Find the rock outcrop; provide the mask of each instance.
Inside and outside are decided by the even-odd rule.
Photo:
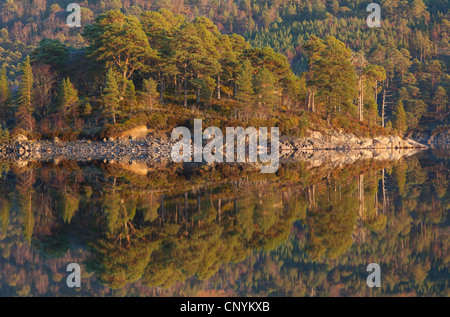
[[[357,137],[353,134],[348,134],[335,131],[327,134],[323,134],[316,131],[310,131],[309,136],[304,138],[286,137],[281,137],[281,149],[291,151],[320,150],[349,150],[372,149],[378,150],[395,149],[410,149],[414,148],[423,149],[428,148],[428,146],[417,142],[411,139],[403,139],[396,135],[384,136],[379,136],[372,138]]]
[[[0,157],[45,160],[54,160],[62,157],[69,160],[83,161],[102,160],[123,162],[136,161],[154,161],[169,160],[174,141],[167,139],[153,137],[142,139],[130,139],[126,140],[108,139],[101,141],[93,141],[85,140],[66,142],[59,140],[51,141],[29,141],[25,138],[16,139],[12,143],[0,145]],[[307,138],[299,138],[282,136],[280,140],[280,152],[282,157],[308,157],[311,152],[329,150],[344,152],[358,150],[375,150],[380,152],[392,149],[422,149],[428,147],[410,139],[404,140],[397,136],[382,136],[373,138],[363,138],[350,134],[335,132],[326,135],[312,130]]]
[[[411,137],[418,142],[429,145],[432,148],[450,148],[450,127],[445,127],[443,128],[439,128],[432,132],[416,132],[411,135]]]

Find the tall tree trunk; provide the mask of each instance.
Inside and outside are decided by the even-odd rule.
[[[221,78],[219,73],[218,77],[217,88],[217,99],[220,100],[221,100]]]
[[[363,76],[360,76],[359,81],[359,121],[363,121],[364,96],[364,91],[363,93],[364,87],[362,77]]]
[[[316,112],[315,101],[315,87],[312,91],[312,112],[314,113]]]
[[[307,106],[307,110],[310,111],[311,111],[311,90],[312,89],[308,88],[308,92],[307,97],[308,95]]]
[[[386,91],[383,91],[383,95],[382,108],[382,127],[385,127],[385,105]]]
[[[385,182],[385,169],[383,169],[382,172],[382,183],[383,199],[383,214],[385,214],[386,206],[386,199]]]
[[[187,70],[185,65],[184,76],[184,107],[188,108],[187,107],[187,83],[188,79],[187,78]]]
[[[164,102],[164,98],[165,84],[165,80],[163,76],[161,76],[161,80],[160,83],[161,81],[160,94],[160,102],[163,106]]]

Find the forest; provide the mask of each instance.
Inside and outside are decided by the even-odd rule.
[[[11,135],[24,134],[30,138],[63,139],[114,137],[118,132],[143,124],[154,130],[169,130],[180,124],[189,125],[194,115],[219,126],[238,124],[258,126],[278,126],[282,134],[300,136],[311,126],[321,126],[369,135],[392,133],[403,135],[447,126],[449,117],[448,96],[450,77],[448,73],[448,9],[446,1],[382,1],[382,28],[368,28],[365,22],[367,2],[361,1],[288,1],[278,0],[256,1],[117,1],[95,1],[80,3],[83,28],[69,28],[66,24],[66,1],[22,1],[3,0],[0,18],[0,105],[1,139],[8,140]]]

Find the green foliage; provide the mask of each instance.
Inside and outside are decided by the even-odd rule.
[[[141,97],[140,104],[144,105],[147,110],[148,106],[152,112],[153,111],[153,107],[157,102],[157,98],[158,94],[157,89],[157,84],[155,80],[151,78],[147,79],[144,79],[143,84],[143,89],[141,93]]]
[[[130,109],[134,110],[134,108],[136,105],[137,100],[136,97],[136,92],[134,84],[132,81],[128,81],[126,85],[125,93],[124,95],[124,99],[125,109]]]
[[[57,39],[44,39],[39,42],[38,46],[34,49],[30,56],[32,62],[40,64],[47,64],[52,66],[54,70],[61,72],[65,70],[68,57],[68,49],[65,44],[61,43],[61,41]]]
[[[34,110],[34,101],[32,97],[33,87],[34,82],[32,70],[30,63],[30,59],[28,55],[26,59],[22,64],[21,68],[22,72],[21,83],[18,90],[18,96],[17,100],[18,104],[18,108],[15,114],[16,118],[16,123],[18,127],[23,127],[26,131],[31,132],[33,131],[34,123],[34,119],[32,115]]]
[[[4,120],[7,118],[8,108],[8,104],[10,103],[11,99],[11,92],[9,87],[8,78],[7,80],[6,66],[4,63],[0,74],[0,120]]]
[[[273,73],[268,70],[267,68],[263,67],[262,69],[258,70],[254,77],[254,89],[258,106],[261,105],[264,112],[269,112],[275,107],[278,100],[277,95],[277,91],[275,86],[276,82],[276,79]]]
[[[276,0],[228,2],[186,0],[182,3],[171,1],[154,1],[150,5],[139,0],[130,5],[115,1],[94,1],[81,3],[85,33],[65,27],[66,22],[54,0],[36,3],[31,11],[23,2],[5,1],[0,14],[0,63],[5,65],[11,87],[19,86],[23,70],[18,65],[29,53],[34,68],[50,64],[56,78],[69,77],[79,90],[79,96],[97,108],[103,76],[110,67],[114,70],[119,93],[119,103],[129,111],[122,111],[124,117],[153,107],[156,97],[145,103],[125,96],[129,80],[135,85],[137,96],[144,96],[146,88],[142,78],[153,80],[151,96],[158,90],[161,104],[167,101],[221,112],[244,119],[254,116],[283,116],[283,109],[307,109],[309,97],[314,96],[318,112],[329,118],[355,114],[354,100],[356,87],[348,63],[349,49],[366,60],[368,66],[356,69],[357,76],[363,78],[363,104],[370,105],[368,111],[375,112],[374,100],[379,109],[383,91],[388,92],[385,120],[392,120],[395,112],[392,106],[402,99],[409,129],[416,130],[447,123],[450,115],[446,95],[450,80],[445,72],[448,47],[446,9],[444,5],[414,0],[408,7],[391,2],[383,15],[383,26],[374,30],[368,30],[363,22],[366,16],[357,1],[344,2],[319,0],[311,2],[294,2]],[[35,84],[32,94],[38,97],[33,107],[19,107],[15,113],[17,124],[31,132],[34,120],[52,121],[54,113],[47,111],[55,99],[55,87]],[[84,116],[86,129],[98,121],[98,111]],[[12,121],[12,112],[3,111],[2,119],[9,125]],[[243,62],[249,59],[253,74],[243,72]],[[364,116],[365,124],[375,127],[373,116]],[[240,86],[246,86],[244,96],[239,94]],[[266,84],[269,89],[262,89],[260,83]],[[228,96],[224,105],[223,93]],[[80,128],[82,121],[75,120]],[[257,107],[251,99],[256,99]]]
[[[432,105],[434,106],[435,116],[438,120],[443,121],[449,114],[449,106],[447,93],[443,87],[439,86],[440,87],[437,87],[436,91],[432,100]]]
[[[325,105],[328,118],[331,113],[337,114],[338,111],[350,114],[355,113],[355,108],[353,102],[357,95],[356,86],[356,76],[355,71],[351,63],[351,52],[344,44],[331,36],[322,41],[312,37],[306,48],[309,52],[310,60],[310,78],[308,85],[317,89],[317,98]]]
[[[120,114],[119,103],[119,98],[120,94],[116,79],[116,75],[111,67],[108,71],[106,78],[105,88],[102,93],[102,98],[104,113],[107,117],[108,116],[112,117],[113,122],[115,125],[117,115]]]
[[[251,64],[249,60],[245,60],[242,66],[242,70],[238,76],[237,80],[238,90],[237,98],[242,102],[248,105],[251,101],[254,93],[253,84],[253,79],[254,69]]]
[[[156,53],[150,46],[147,38],[138,19],[134,17],[125,15],[118,11],[111,10],[97,17],[93,25],[86,26],[85,31],[85,37],[89,41],[90,45],[87,50],[88,55],[92,57],[103,65],[107,69],[115,70],[121,77],[122,87],[122,95],[126,88],[126,80],[130,79],[134,72],[148,70],[148,64],[151,59],[156,57]]]
[[[83,116],[86,116],[87,117],[91,115],[92,111],[92,107],[88,101],[84,106],[82,112]]]
[[[33,86],[34,82],[32,70],[30,62],[30,58],[28,55],[26,59],[22,64],[21,68],[22,72],[21,83],[19,87],[18,94],[18,103],[19,107],[24,107],[28,112],[32,113],[34,104],[32,97]]]
[[[404,111],[403,103],[400,101],[397,107],[394,120],[393,126],[396,131],[402,136],[404,135],[407,129],[406,116],[405,109]]]
[[[9,86],[6,69],[6,65],[4,64],[3,63],[0,75],[0,105],[2,109],[10,102],[11,96],[11,92]]]
[[[0,143],[5,143],[9,141],[10,139],[9,131],[8,130],[3,128],[0,123]]]
[[[77,91],[74,87],[69,78],[65,78],[62,82],[59,87],[57,97],[58,105],[58,109],[66,119],[69,114],[74,114],[77,110],[77,104],[79,100]]]

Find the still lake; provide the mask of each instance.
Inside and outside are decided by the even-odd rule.
[[[263,174],[251,167],[227,164],[198,166],[175,164],[80,162],[60,160],[56,162],[0,161],[0,296],[450,296],[449,264],[450,150],[428,150],[397,160],[364,160],[343,164],[324,164],[314,167],[301,161],[283,164],[276,174]],[[81,266],[81,288],[68,288],[66,267],[72,262]],[[366,269],[371,262],[381,266],[381,288],[369,288],[365,282],[369,274]]]

